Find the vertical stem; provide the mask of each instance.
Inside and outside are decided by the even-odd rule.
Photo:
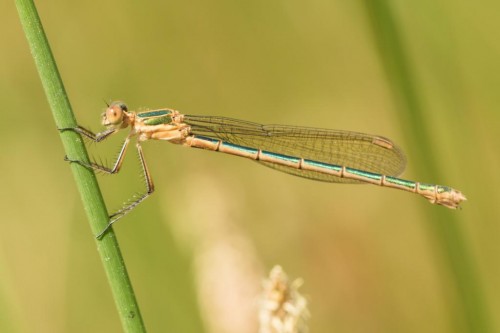
[[[76,127],[76,122],[72,110],[42,25],[34,4],[32,0],[16,0],[16,4],[22,25],[45,92],[54,117],[57,128]],[[97,248],[106,272],[123,327],[125,332],[146,332],[145,328],[126,268],[114,233],[111,229],[101,241],[97,241]],[[93,234],[100,232],[108,224],[108,214],[94,172],[73,162],[71,167]],[[60,134],[66,154],[71,158],[88,162],[88,157],[85,146],[79,134],[70,131],[66,131]]]

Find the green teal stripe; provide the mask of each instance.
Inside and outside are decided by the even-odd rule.
[[[170,110],[153,110],[155,111],[150,111],[137,113],[137,117],[144,118],[152,117],[163,116],[171,114],[173,112]]]
[[[171,116],[167,115],[169,116],[152,117],[144,120],[144,124],[149,125],[153,125],[168,124],[172,123],[172,119]]]
[[[342,166],[335,165],[321,162],[312,160],[304,159],[304,162],[303,160],[304,165],[310,165],[316,167],[322,168],[330,170],[337,172],[341,172],[342,170]]]
[[[379,181],[382,179],[382,175],[381,174],[373,173],[347,167],[346,166],[345,170],[350,173],[353,174],[366,178],[367,178]]]
[[[207,141],[213,144],[217,144],[220,140],[214,139],[209,137],[194,135],[196,136],[192,136],[195,138],[201,140]]]
[[[300,163],[301,158],[280,154],[267,151],[262,151],[262,153],[260,154],[267,156],[278,159],[283,161],[295,163]]]
[[[419,187],[421,190],[434,191],[435,186],[431,184],[419,183]],[[443,187],[441,186],[440,186],[441,188]]]
[[[416,183],[412,181],[409,181],[397,178],[396,177],[386,176],[385,181],[388,183],[406,187],[412,190],[414,190],[416,187]]]
[[[256,154],[258,154],[258,151],[260,150],[252,148],[238,145],[226,142],[222,142],[221,145],[222,146],[226,147],[240,151],[247,153]]]

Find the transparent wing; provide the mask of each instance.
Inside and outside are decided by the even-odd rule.
[[[191,126],[191,134],[204,136],[243,146],[296,157],[337,165],[349,167],[369,172],[392,176],[397,176],[403,172],[406,164],[406,160],[403,151],[389,139],[379,136],[347,131],[280,125],[266,125],[224,117],[186,115],[184,119],[185,123]],[[357,181],[333,176],[313,171],[303,170],[267,162],[257,161],[262,164],[280,171],[307,178],[329,182],[346,183],[360,183]]]

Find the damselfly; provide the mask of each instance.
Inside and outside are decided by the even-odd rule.
[[[446,186],[421,183],[397,178],[405,168],[406,160],[402,150],[389,139],[379,136],[347,131],[312,128],[308,127],[276,125],[266,125],[224,117],[185,115],[173,109],[161,109],[138,112],[129,111],[123,102],[113,102],[102,115],[102,124],[108,129],[96,134],[82,127],[66,128],[60,130],[72,130],[96,142],[100,142],[122,129],[130,127],[130,132],[125,140],[113,166],[109,167],[92,162],[89,164],[66,157],[68,161],[111,174],[118,173],[132,137],[137,136],[136,146],[146,181],[146,192],[139,196],[110,216],[109,225],[96,237],[100,238],[112,224],[129,212],[154,192],[154,185],[140,143],[147,140],[163,140],[189,147],[200,148],[248,158],[268,167],[297,176],[321,181],[337,183],[366,183],[398,189],[420,194],[432,203],[455,209],[467,198],[459,191]]]

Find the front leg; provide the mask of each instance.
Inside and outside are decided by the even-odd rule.
[[[118,173],[121,167],[130,141],[130,137],[127,137],[123,144],[118,156],[112,168],[92,162],[88,163],[78,160],[74,160],[69,158],[65,155],[65,160],[73,163],[76,163],[85,167],[100,171],[109,174],[113,174]]]
[[[58,130],[62,132],[67,131],[73,131],[82,135],[86,137],[95,142],[100,142],[106,139],[111,135],[117,132],[119,130],[117,129],[107,129],[101,132],[97,133],[95,133],[80,126],[76,126],[78,127],[61,128]]]

